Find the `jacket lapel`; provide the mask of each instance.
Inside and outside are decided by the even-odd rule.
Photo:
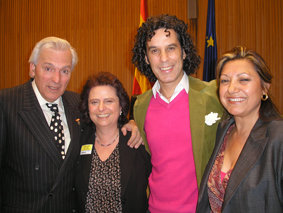
[[[198,200],[200,201],[203,200],[203,196],[207,196],[207,184],[210,173],[213,166],[216,158],[218,154],[221,147],[222,143],[227,131],[231,125],[234,121],[232,118],[227,125],[226,124],[224,128],[218,128],[217,133],[216,143],[212,154],[210,158],[206,168],[201,182],[202,182],[201,186],[199,190],[199,196]],[[200,204],[203,205],[205,204]]]
[[[77,119],[80,119],[80,116],[78,110],[78,109],[74,108],[79,106],[74,106],[70,104],[68,100],[66,99],[64,95],[63,94],[62,98],[64,106],[65,113],[67,121],[71,139],[69,147],[67,152],[66,159],[68,162],[68,158],[73,157],[75,151],[77,154],[79,147],[79,142],[80,130],[80,126]]]
[[[129,138],[129,135],[130,133],[127,134],[127,136],[123,136],[122,132],[120,131],[119,151],[120,159],[121,177],[121,196],[123,199],[126,189],[127,185],[131,172],[133,168],[134,162],[134,156],[136,153],[136,152],[132,150],[126,145]]]
[[[199,157],[197,154],[197,150],[202,147],[198,147],[200,141],[204,140],[203,139],[204,133],[203,130],[205,129],[200,126],[204,125],[205,107],[199,107],[204,105],[204,103],[203,96],[201,95],[199,91],[195,90],[190,84],[189,97],[189,102],[190,120],[191,136],[193,144],[193,148],[195,157],[195,160],[199,159]]]
[[[53,161],[58,168],[62,165],[62,160],[58,151],[55,144],[51,142],[54,140],[51,132],[47,123],[44,115],[35,95],[30,82],[28,82],[24,87],[24,95],[23,106],[22,110],[18,112],[19,114],[26,124],[28,128],[32,133],[33,135],[37,140],[39,144],[43,147],[46,152],[50,157],[51,161]]]
[[[210,125],[205,123],[205,116],[211,113],[216,113],[217,118],[221,117],[222,113],[222,108],[218,100],[216,92],[217,88],[216,81],[206,82],[201,81],[198,79],[189,76],[189,100],[190,122],[191,136],[196,173],[198,185],[199,187],[202,177],[203,173],[205,169],[214,147],[215,143],[216,132],[219,121],[219,119]]]
[[[85,203],[86,196],[88,191],[89,179],[91,171],[92,160],[95,149],[94,144],[95,138],[94,129],[88,126],[83,131],[83,133],[80,141],[85,141],[85,143],[84,144],[80,144],[79,153],[80,151],[82,146],[86,144],[90,144],[94,145],[92,147],[91,154],[85,155],[80,155],[80,168],[78,168],[78,169],[81,174],[76,174],[77,178],[77,180],[79,183],[80,190],[83,192],[84,196],[84,201]]]
[[[256,163],[262,154],[265,148],[267,142],[266,129],[266,125],[263,124],[263,121],[259,120],[258,120],[253,128],[241,153],[231,174],[226,190],[223,204],[222,209],[224,210],[225,207],[229,202],[237,190],[239,186],[246,176]]]
[[[190,121],[191,139],[192,143],[193,153],[195,164],[196,174],[199,186],[202,175],[202,168],[203,154],[202,155],[204,149],[205,150],[204,146],[205,134],[203,125],[205,125],[204,121],[205,113],[206,113],[205,104],[204,96],[196,89],[195,90],[194,84],[190,77],[189,78],[189,103]]]
[[[141,95],[139,95],[137,100],[136,101],[134,108],[137,106],[138,106],[139,110],[138,109],[139,113],[138,114],[136,113],[137,111],[138,110],[134,109],[134,118],[137,123],[137,126],[143,128],[142,131],[140,128],[142,138],[145,143],[145,147],[149,154],[150,152],[149,147],[147,142],[146,135],[144,130],[144,124],[148,107],[152,96],[153,95],[152,90],[148,90],[148,91]]]
[[[55,189],[60,182],[60,180],[66,172],[64,172],[68,169],[74,169],[74,166],[78,156],[79,156],[79,149],[80,149],[79,145],[80,127],[76,120],[79,118],[79,113],[77,109],[73,107],[78,107],[76,106],[75,106],[71,105],[64,95],[62,97],[64,108],[65,113],[67,121],[71,139],[66,156],[61,167],[60,168],[59,173],[56,180],[54,185],[53,186]]]

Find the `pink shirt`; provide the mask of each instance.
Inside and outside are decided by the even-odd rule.
[[[198,192],[194,161],[191,141],[189,111],[188,94],[183,90],[171,103],[165,103],[157,94],[156,99],[152,98],[150,102],[145,121],[145,130],[149,146],[151,152],[152,172],[149,178],[150,193],[149,202],[149,209],[151,213],[168,213],[195,212],[197,202]]]

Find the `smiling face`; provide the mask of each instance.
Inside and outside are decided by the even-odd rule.
[[[71,75],[72,60],[72,56],[70,50],[57,50],[49,48],[43,48],[39,54],[38,60],[36,65],[31,63],[30,66],[30,77],[34,78],[37,87],[40,93],[45,100],[49,102],[53,102],[59,98],[64,93],[70,79]]]
[[[226,63],[223,68],[220,77],[219,96],[221,102],[228,112],[235,117],[248,117],[252,119],[258,119],[259,115],[259,111],[261,103],[261,99],[262,95],[267,93],[267,91],[269,84],[264,83],[265,90],[262,85],[261,80],[254,67],[252,63],[247,60],[243,59],[238,60],[234,60]]]
[[[96,128],[107,127],[117,128],[118,124],[118,117],[119,119],[121,109],[122,109],[120,105],[118,96],[116,95],[116,91],[114,87],[106,85],[102,85],[104,86],[96,86],[91,89],[89,95],[88,102],[89,114],[90,118],[96,126]]]
[[[186,56],[184,51],[182,50],[175,31],[170,29],[166,30],[162,28],[155,31],[155,35],[151,39],[151,40],[147,42],[147,47],[146,62],[150,65],[153,72],[157,78],[161,86],[170,85],[175,88],[182,78],[183,74],[183,60]]]

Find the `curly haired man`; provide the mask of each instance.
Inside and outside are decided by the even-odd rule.
[[[138,97],[134,107],[134,117],[144,140],[146,148],[151,154],[152,172],[149,178],[150,193],[149,198],[149,211],[153,213],[163,212],[195,212],[198,194],[198,188],[206,165],[213,150],[216,131],[218,121],[222,114],[222,108],[218,101],[216,81],[204,82],[191,76],[199,66],[200,60],[187,29],[187,25],[175,16],[165,15],[160,15],[148,19],[138,30],[133,51],[132,63],[151,81],[155,83],[153,88]],[[218,113],[214,122],[205,123],[205,116],[211,113]]]

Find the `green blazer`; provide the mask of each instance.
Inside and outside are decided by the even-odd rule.
[[[222,116],[223,109],[219,101],[217,94],[217,85],[215,80],[210,82],[205,82],[193,77],[189,76],[189,99],[190,123],[192,142],[193,152],[194,156],[197,180],[199,187],[201,180],[202,176],[205,169],[208,161],[212,153],[214,147],[217,127],[220,120],[218,120],[213,124],[209,126],[205,122],[205,116],[211,112],[218,113],[218,117]],[[141,95],[138,96],[134,106],[134,118],[141,133],[147,151],[150,152],[144,129],[144,124],[146,115],[150,100],[153,94],[151,89]]]

